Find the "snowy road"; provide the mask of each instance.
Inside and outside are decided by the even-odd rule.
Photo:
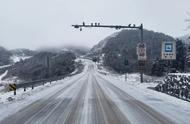
[[[47,95],[41,99],[38,100],[23,108],[19,111],[1,121],[0,124],[80,124],[141,124],[175,124],[171,120],[162,115],[150,107],[139,101],[134,98],[121,89],[114,85],[109,81],[102,75],[97,72],[93,64],[89,64],[87,69],[85,73],[79,76],[66,85],[61,85],[62,87],[52,93]]]

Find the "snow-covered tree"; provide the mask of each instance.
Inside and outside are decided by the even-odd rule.
[[[176,61],[174,65],[174,68],[177,68],[175,69],[181,72],[183,72],[185,67],[185,63],[186,51],[185,45],[183,44],[182,40],[177,39],[176,46]]]
[[[164,71],[163,65],[161,60],[158,58],[153,62],[151,70],[151,74],[157,76],[162,76]]]

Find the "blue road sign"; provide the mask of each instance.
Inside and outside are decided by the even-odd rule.
[[[161,58],[164,60],[175,60],[176,58],[176,42],[172,41],[164,41],[162,44],[162,54]]]
[[[173,43],[165,43],[165,52],[173,52]]]

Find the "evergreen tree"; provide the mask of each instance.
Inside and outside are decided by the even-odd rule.
[[[164,71],[164,67],[162,62],[158,57],[153,63],[152,65],[151,74],[157,76],[162,76]]]
[[[186,57],[185,53],[186,55],[186,50],[185,46],[182,41],[182,40],[177,39],[176,46],[176,61],[173,63],[175,63],[174,66],[178,71],[183,72],[184,72],[185,66],[185,55]]]
[[[185,60],[188,67],[190,67],[190,43],[187,48],[186,59],[187,60]]]

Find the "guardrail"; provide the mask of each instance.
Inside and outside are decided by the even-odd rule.
[[[14,92],[14,95],[16,95],[16,90],[21,88],[23,88],[25,92],[26,90],[26,89],[31,87],[31,89],[34,89],[34,87],[42,85],[45,85],[46,83],[50,83],[50,84],[54,81],[56,81],[64,79],[66,77],[70,77],[77,74],[81,73],[84,68],[85,67],[81,65],[76,68],[78,68],[78,72],[77,70],[76,72],[72,74],[68,74],[63,76],[56,77],[47,79],[43,79],[31,81],[23,83],[17,84],[16,85],[16,89]]]
[[[16,90],[21,88],[25,89],[24,90],[25,93],[26,89],[31,87],[31,89],[34,89],[34,87],[44,85],[47,83],[51,83],[50,84],[54,81],[56,81],[64,79],[66,77],[70,77],[77,74],[77,73],[73,74],[69,74],[64,76],[54,77],[56,78],[43,79],[39,80],[31,81],[24,83],[16,84],[16,89],[14,92],[14,95],[16,95]]]

